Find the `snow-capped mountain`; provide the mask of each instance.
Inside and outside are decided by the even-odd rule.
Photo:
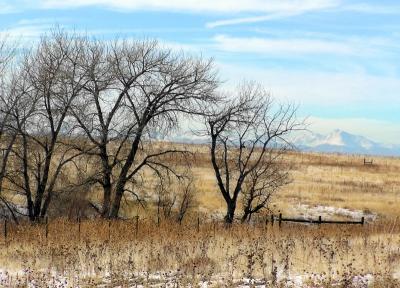
[[[349,133],[341,130],[334,130],[333,132],[327,135],[318,134],[318,133],[307,132],[295,138],[294,143],[300,150],[332,153],[336,152],[340,153],[363,154],[377,155],[394,156],[400,156],[400,146],[392,145],[387,145],[375,142],[366,138],[366,137],[355,135]]]

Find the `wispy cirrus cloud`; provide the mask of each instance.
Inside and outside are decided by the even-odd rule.
[[[240,53],[257,54],[271,56],[282,56],[289,58],[314,55],[314,56],[323,55],[352,56],[359,58],[365,57],[371,60],[377,57],[382,60],[383,59],[398,58],[400,46],[396,38],[369,36],[362,37],[349,35],[347,36],[315,34],[303,35],[294,33],[292,34],[288,33],[288,37],[282,37],[282,35],[274,35],[272,32],[270,35],[262,36],[238,37],[221,34],[216,35],[212,38],[214,47],[219,50],[229,52]]]
[[[268,13],[264,15],[259,15],[247,17],[237,17],[228,19],[224,19],[210,22],[206,23],[206,28],[215,28],[215,27],[232,25],[252,23],[268,21],[300,15],[305,13],[324,10],[340,6],[341,1],[335,0],[330,1],[328,0],[322,0],[320,1],[288,1],[287,0],[285,4],[284,1],[280,1],[281,5],[270,6],[266,9],[259,9],[259,6],[254,6],[258,8],[256,11],[258,13]]]
[[[4,1],[0,0],[0,14],[5,14],[14,13],[18,11],[19,10],[18,7],[11,2],[11,3],[8,1]]]
[[[96,5],[106,7],[117,9],[125,9],[136,10],[140,9],[145,10],[149,9],[154,10],[173,10],[199,12],[232,12],[236,13],[241,12],[285,12],[302,10],[302,11],[322,8],[336,6],[341,0],[237,0],[233,1],[229,0],[205,0],[201,1],[195,0],[172,0],[168,1],[160,0],[115,0],[111,1],[103,0],[66,0],[62,1],[56,0],[45,0],[40,1],[42,6],[48,8],[62,8],[88,6]]]
[[[253,53],[273,55],[289,55],[294,53],[299,54],[345,54],[349,55],[358,53],[357,48],[347,43],[315,39],[297,38],[289,38],[277,39],[253,37],[232,37],[224,35],[216,35],[213,39],[217,48],[224,51],[236,52]]]
[[[279,19],[297,15],[301,14],[301,12],[297,11],[292,11],[294,12],[276,13],[266,15],[250,17],[236,18],[223,20],[219,20],[206,23],[206,27],[209,28],[214,28],[222,26],[236,25],[238,24],[253,23],[266,21]]]
[[[29,1],[23,0],[0,0],[0,11],[5,12],[15,10],[38,9],[64,9],[95,6],[123,11],[146,10],[173,11],[190,12],[201,13],[205,12],[214,13],[268,13],[289,14],[337,6],[342,0],[233,0],[205,0],[201,1],[195,0],[172,0],[168,1],[160,0],[65,0],[61,1],[57,0],[33,0]]]
[[[289,68],[276,68],[270,67],[266,68],[240,64],[230,64],[218,62],[223,78],[227,80],[225,85],[228,89],[245,78],[254,80],[262,84],[272,91],[273,95],[281,101],[293,101],[306,106],[314,105],[317,107],[324,107],[327,112],[336,107],[346,107],[346,106],[358,108],[363,107],[400,107],[400,97],[398,97],[398,91],[400,91],[400,83],[397,77],[379,76],[369,75],[363,71],[355,69],[350,71],[342,72],[326,72],[310,70],[296,70]]]
[[[386,4],[382,4],[360,3],[355,3],[357,4],[352,4],[344,5],[339,8],[339,10],[353,12],[359,13],[374,14],[379,14],[396,15],[400,14],[400,5]]]

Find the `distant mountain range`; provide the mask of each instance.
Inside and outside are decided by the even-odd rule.
[[[375,142],[365,137],[356,135],[340,130],[335,130],[327,135],[309,132],[303,134],[294,138],[294,143],[300,150],[309,151],[331,153],[365,154],[371,155],[392,156],[400,156],[400,145],[387,145]]]
[[[330,134],[326,135],[310,132],[306,132],[296,135],[292,141],[297,148],[301,151],[320,152],[329,153],[361,154],[383,156],[400,156],[400,145],[388,145],[375,142],[365,137],[353,134],[340,130],[333,130]],[[182,143],[199,144],[204,144],[208,143],[208,139],[200,136],[195,136],[190,133],[185,134],[175,135],[168,140]]]

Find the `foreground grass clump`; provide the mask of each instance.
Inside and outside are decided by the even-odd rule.
[[[139,221],[136,230],[136,220],[122,221],[88,220],[80,223],[59,219],[49,222],[48,235],[46,239],[46,226],[25,224],[9,227],[7,239],[2,238],[0,254],[0,287],[92,287],[134,287],[138,285],[163,287],[167,285],[196,286],[206,284],[210,287],[225,287],[266,285],[271,287],[399,287],[400,283],[396,279],[400,270],[400,226],[395,220],[362,226],[342,226],[324,225],[308,226],[283,224],[281,228],[261,223],[250,225],[234,224],[230,229],[216,222],[198,223],[189,219],[181,225],[163,220],[159,226],[150,219]]]

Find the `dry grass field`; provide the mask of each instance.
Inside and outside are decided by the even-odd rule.
[[[285,159],[292,167],[291,173],[292,183],[286,186],[274,197],[270,206],[274,214],[280,212],[288,216],[330,216],[330,214],[339,219],[351,217],[360,217],[364,214],[367,219],[379,219],[383,220],[394,219],[400,215],[400,159],[392,157],[371,157],[367,156],[367,160],[373,160],[373,165],[364,165],[364,156],[356,155],[327,154],[313,153],[300,153],[294,152],[287,155]],[[191,169],[194,175],[196,190],[196,196],[199,212],[212,213],[222,216],[225,211],[225,205],[222,197],[219,193],[211,165],[209,161],[208,147],[201,145],[193,145],[185,148],[192,151],[194,156],[191,160]],[[139,209],[133,209],[131,204],[125,212],[132,217],[144,212]],[[179,163],[180,159],[170,159],[170,161]]]
[[[65,219],[50,219],[49,224],[33,225],[23,223],[19,226],[8,224],[6,239],[3,232],[0,241],[0,287],[400,287],[400,225],[397,220],[400,213],[398,197],[400,193],[400,158],[372,157],[374,165],[364,165],[362,156],[303,153],[290,153],[285,160],[292,164],[292,183],[276,194],[270,206],[271,210],[254,218],[251,224],[236,223],[230,228],[224,227],[220,220],[223,216],[225,206],[218,192],[208,159],[207,146],[195,145],[189,147],[194,153],[191,165],[195,179],[196,205],[181,224],[163,218],[158,225],[155,206],[150,197],[146,211],[135,203],[124,202],[123,212],[129,220],[109,221],[95,219],[78,222]],[[264,222],[270,212],[287,216],[335,219],[353,219],[366,218],[366,225],[307,225],[283,223],[281,227]],[[181,159],[168,159],[176,164]],[[96,190],[90,197],[96,198]],[[240,206],[237,211],[239,217],[241,212]]]

